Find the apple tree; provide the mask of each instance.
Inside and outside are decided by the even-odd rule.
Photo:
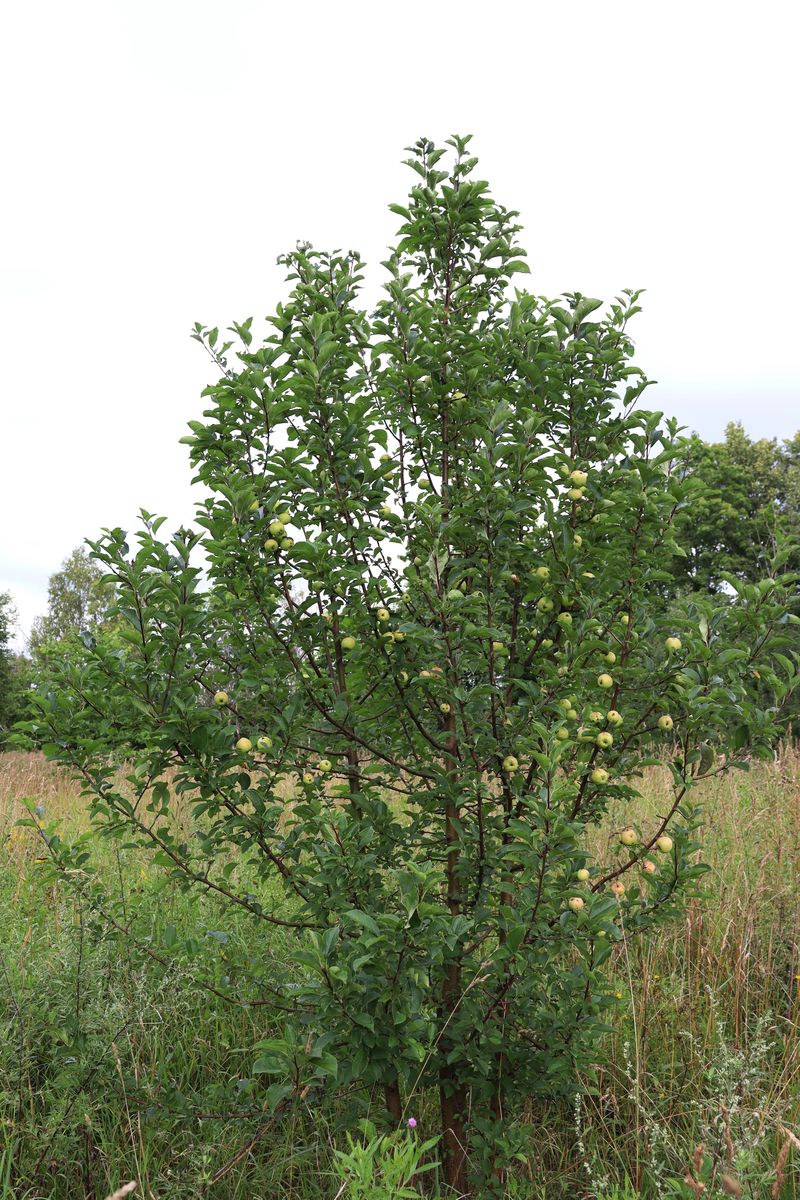
[[[512,286],[526,269],[517,220],[474,175],[466,137],[439,148],[421,139],[408,160],[415,179],[406,204],[391,206],[400,223],[382,297],[372,312],[358,306],[363,264],[356,253],[323,253],[303,244],[283,258],[291,290],[258,339],[249,319],[228,331],[195,327],[219,370],[186,440],[202,493],[194,526],[167,538],[147,512],[135,539],[109,529],[92,550],[116,592],[117,642],[85,640],[85,654],[64,664],[39,703],[38,725],[52,755],[83,778],[97,827],[152,849],[175,878],[251,915],[266,948],[263,992],[283,1015],[279,1033],[257,1047],[254,1066],[280,1104],[303,1082],[361,1088],[382,1098],[389,1121],[401,1122],[420,1092],[437,1089],[445,1180],[458,1196],[501,1187],[523,1103],[574,1095],[577,1071],[591,1069],[614,997],[605,974],[616,944],[665,918],[699,884],[697,783],[768,749],[776,733],[776,705],[794,679],[784,602],[787,584],[779,575],[738,587],[734,596],[687,601],[677,617],[650,603],[676,551],[673,524],[698,495],[675,423],[637,405],[648,381],[633,360],[628,324],[639,308],[635,291],[607,305],[576,292],[553,302]],[[588,853],[587,830],[635,799],[643,766],[666,761],[674,784],[671,803],[640,824],[625,820],[599,859]],[[176,793],[192,808],[195,836],[182,842],[170,815]],[[270,977],[267,949],[274,934],[288,950],[293,969]],[[229,977],[231,998],[251,997],[253,981]],[[71,851],[53,835],[50,852],[66,864]]]

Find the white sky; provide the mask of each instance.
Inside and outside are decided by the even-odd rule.
[[[139,505],[169,515],[168,529],[192,516],[184,424],[201,413],[200,389],[212,378],[202,349],[187,336],[193,320],[220,324],[271,311],[284,292],[275,257],[301,237],[322,246],[361,249],[380,282],[379,260],[398,223],[386,204],[403,198],[411,179],[402,150],[418,137],[468,131],[498,200],[521,211],[535,292],[575,290],[610,299],[621,287],[646,287],[645,311],[636,321],[639,362],[660,384],[646,399],[712,439],[736,418],[755,436],[790,436],[800,424],[797,332],[800,256],[797,237],[798,5],[788,2],[537,0],[420,0],[160,1],[6,0],[0,26],[0,440],[0,589],[13,592],[24,631],[46,604],[47,579],[73,547],[108,524],[130,528]]]

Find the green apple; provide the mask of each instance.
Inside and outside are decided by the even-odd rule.
[[[582,545],[583,541],[582,536],[578,534],[575,534],[573,540],[574,544],[579,547]]]
[[[578,713],[576,709],[571,707],[566,710],[566,714],[567,719],[572,720],[576,720],[578,717]]]
[[[665,639],[665,646],[669,652],[679,651],[682,647],[682,642],[677,636],[670,636]]]
[[[278,547],[278,542],[273,538],[269,538],[264,543],[264,547],[265,551],[270,552],[275,551]]]
[[[623,722],[623,717],[617,710],[612,709],[607,712],[606,717],[607,721],[613,726],[620,726]]]
[[[492,649],[495,654],[502,654],[506,653],[506,648],[503,642],[499,641],[492,641]]]
[[[385,622],[390,619],[390,615],[389,611],[385,608],[378,608],[376,612],[376,617],[379,622]]]
[[[332,767],[330,760],[326,759],[320,759],[317,765],[319,772],[326,773],[331,771]]]
[[[626,613],[622,613],[619,618],[621,623],[626,626],[630,623],[630,616]]]
[[[509,774],[515,773],[519,767],[518,759],[513,755],[507,755],[502,762],[502,766],[504,771]]]
[[[616,661],[616,655],[614,651],[609,651],[603,656],[605,662],[609,664],[614,664]]]
[[[393,637],[396,642],[401,642],[405,640],[406,635],[404,631],[399,630],[393,632]]]
[[[609,689],[613,687],[613,678],[607,673],[601,673],[597,679],[597,684],[604,689]]]
[[[398,676],[399,681],[404,685],[407,684],[409,678],[408,673],[403,669]]]
[[[573,620],[572,615],[568,612],[562,612],[558,613],[557,622],[563,626],[568,627],[572,625]]]
[[[534,575],[540,579],[545,580],[549,579],[550,575],[550,570],[547,566],[541,565],[534,570]]]
[[[566,727],[562,726],[557,729],[556,734],[556,738],[559,740],[566,740],[570,737],[569,731]]]
[[[312,784],[315,780],[315,776],[311,773],[307,772],[303,774],[303,782],[307,784]]]
[[[285,531],[285,527],[282,521],[278,520],[275,520],[270,523],[269,531],[272,536],[277,539],[281,538]]]
[[[286,551],[290,549],[294,544],[294,540],[290,537],[286,537],[282,539],[280,544],[282,549]]]
[[[673,719],[668,713],[663,715],[658,718],[658,727],[663,731],[670,731],[673,727]]]
[[[547,649],[551,648],[554,644],[552,639],[548,638],[543,638],[541,644],[542,648]]]
[[[607,731],[602,731],[597,736],[595,740],[597,746],[602,749],[609,749],[613,744],[613,735]]]
[[[554,606],[553,602],[549,597],[541,596],[537,602],[537,609],[542,612],[551,612]]]
[[[609,772],[602,768],[595,768],[591,774],[591,781],[597,785],[602,785],[608,782]]]
[[[446,715],[450,713],[451,707],[449,703],[443,702],[438,706],[441,712]]]
[[[569,477],[576,487],[584,487],[588,477],[586,472],[577,469],[570,472],[570,476]]]
[[[582,910],[585,905],[584,899],[578,896],[574,896],[569,899],[568,906],[571,910],[576,912]]]
[[[619,836],[619,839],[622,844],[629,847],[635,845],[637,841],[637,834],[633,828],[628,827],[621,832]]]
[[[213,699],[214,703],[219,706],[223,706],[227,704],[229,699],[228,695],[225,691],[221,690],[215,693]]]
[[[588,869],[584,868],[580,868],[576,873],[576,877],[579,882],[584,882],[588,881],[590,877],[590,873]]]
[[[464,598],[462,591],[457,588],[452,588],[446,594],[446,599],[449,601],[454,603],[462,601]]]
[[[384,503],[380,507],[380,511],[383,516],[388,517],[392,515],[392,509],[388,504]]]
[[[574,487],[569,490],[567,494],[570,499],[574,501],[577,501],[581,500],[584,494],[584,488]]]
[[[592,710],[589,714],[589,719],[594,722],[598,722],[603,720],[603,713],[596,710]]]
[[[668,835],[661,835],[656,842],[656,846],[659,851],[663,853],[668,853],[672,850],[673,844],[673,839]]]
[[[356,641],[354,637],[348,635],[342,638],[341,645],[343,649],[349,651],[354,649],[356,645]]]
[[[247,737],[240,737],[235,744],[236,749],[242,753],[247,753],[251,751],[252,747],[252,742]]]
[[[271,748],[273,744],[271,738],[266,735],[262,735],[257,741],[256,745],[258,750],[261,752],[265,752]]]

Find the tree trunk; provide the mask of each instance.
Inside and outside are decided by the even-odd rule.
[[[467,1138],[464,1117],[466,1106],[466,1093],[464,1087],[455,1084],[455,1073],[450,1065],[443,1065],[440,1071],[440,1098],[443,1136],[442,1141],[444,1178],[446,1183],[454,1192],[457,1198],[467,1197],[471,1195],[468,1184],[467,1161]]]
[[[385,1104],[388,1112],[393,1121],[399,1125],[402,1119],[402,1105],[399,1087],[397,1082],[384,1084],[384,1092]]]

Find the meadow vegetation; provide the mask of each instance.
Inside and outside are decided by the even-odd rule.
[[[109,896],[123,899],[136,940],[120,937],[82,904],[79,887],[44,881],[40,835],[16,824],[31,799],[73,835],[87,828],[86,806],[76,785],[37,754],[11,754],[0,763],[0,1180],[3,1199],[104,1196],[129,1178],[138,1182],[140,1196],[177,1199],[207,1194],[217,1200],[280,1196],[316,1200],[340,1194],[343,1167],[334,1159],[359,1119],[380,1119],[383,1098],[356,1091],[342,1097],[320,1089],[276,1114],[264,1112],[265,1081],[249,1074],[255,1044],[282,1026],[278,1008],[234,1006],[207,989],[223,982],[230,938],[240,959],[255,938],[249,918],[225,916],[225,941],[218,936],[219,909],[211,899],[183,895],[139,851],[106,842],[100,865]],[[602,1049],[605,1060],[589,1095],[529,1110],[529,1151],[506,1182],[509,1197],[697,1196],[685,1179],[687,1171],[713,1195],[736,1194],[795,1197],[799,1156],[791,1141],[800,1119],[800,964],[797,951],[800,926],[800,752],[785,746],[774,760],[703,783],[704,896],[690,902],[679,922],[616,945],[611,971],[619,999]],[[422,1140],[436,1127],[436,1097],[422,1092],[408,1099],[418,1126],[401,1137]],[[667,771],[648,767],[639,804],[658,812],[670,792]],[[280,988],[288,968],[280,933],[258,941]],[[612,809],[595,832],[597,854],[618,829],[620,815]],[[190,821],[188,807],[174,797],[175,824]],[[436,1171],[420,1178],[420,1191],[436,1187]],[[701,1143],[706,1151],[699,1171],[691,1164]]]

